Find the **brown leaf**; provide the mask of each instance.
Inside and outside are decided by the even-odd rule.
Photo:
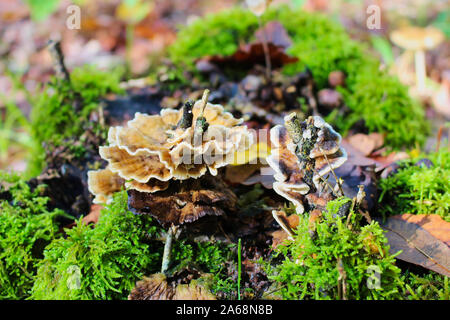
[[[449,245],[450,231],[450,223],[446,222],[436,215],[421,215],[403,214],[389,217],[385,223],[381,225],[383,229],[387,230],[386,236],[388,237],[391,252],[403,251],[397,258],[423,267],[444,275],[450,276],[450,249]]]
[[[155,193],[150,193],[140,192],[132,189],[128,191],[129,198],[128,203],[129,209],[136,214],[148,214],[157,219],[159,223],[165,227],[172,225],[180,225],[193,222],[204,216],[220,216],[226,211],[233,211],[236,205],[237,197],[223,182],[219,177],[203,176],[202,178],[185,180],[172,182],[167,190],[162,191]]]
[[[82,218],[82,221],[86,224],[94,223],[95,224],[97,223],[100,216],[101,211],[103,208],[103,206],[98,204],[92,204],[91,209],[89,214]]]
[[[259,29],[255,33],[255,38],[260,42],[266,41],[276,46],[283,48],[287,48],[291,46],[292,42],[287,32],[281,23],[277,21],[270,21],[266,25]]]
[[[235,69],[237,63],[242,67],[251,67],[256,64],[265,64],[265,60],[263,43],[265,35],[267,41],[267,45],[272,67],[277,68],[287,64],[297,62],[298,58],[287,55],[285,49],[290,46],[292,42],[283,26],[277,22],[271,22],[255,32],[256,41],[252,43],[241,45],[236,52],[229,56],[224,57],[219,55],[208,57],[201,59],[221,66],[226,65],[232,65]]]
[[[373,151],[381,147],[384,143],[384,139],[382,135],[378,133],[372,133],[368,135],[360,133],[354,135],[347,138],[348,142],[356,149],[362,152],[366,156],[370,155]]]
[[[176,279],[172,278],[167,279],[165,275],[158,273],[159,274],[154,274],[149,277],[144,277],[142,281],[137,282],[136,286],[130,293],[127,300],[216,300],[215,296],[211,293],[207,287],[199,283],[195,280],[191,280],[189,284],[177,284]]]

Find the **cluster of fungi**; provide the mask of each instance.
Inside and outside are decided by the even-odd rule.
[[[100,147],[100,156],[109,163],[105,169],[88,172],[88,183],[90,192],[95,195],[94,203],[105,203],[110,199],[113,193],[125,187],[129,194],[129,210],[139,214],[150,214],[164,227],[176,226],[192,222],[206,215],[221,215],[224,208],[233,207],[237,199],[223,184],[222,180],[216,177],[218,169],[233,161],[235,153],[247,149],[252,143],[253,137],[248,129],[240,124],[244,120],[234,118],[232,114],[224,111],[223,106],[207,103],[208,91],[205,91],[203,98],[195,103],[188,101],[181,110],[163,109],[159,115],[148,115],[137,113],[134,118],[123,127],[111,127],[108,134],[109,145]]]
[[[205,90],[202,99],[194,103],[190,101],[186,102],[181,110],[164,109],[157,115],[136,114],[134,119],[128,122],[126,126],[111,127],[108,134],[108,146],[100,146],[100,155],[108,163],[106,168],[88,172],[89,191],[95,196],[94,203],[107,203],[115,192],[126,187],[128,194],[128,207],[133,213],[152,215],[167,231],[161,272],[139,283],[129,298],[144,298],[152,292],[159,292],[156,296],[166,295],[173,300],[187,290],[204,296],[204,289],[171,286],[167,281],[172,241],[180,226],[194,222],[205,216],[219,216],[236,207],[237,197],[218,176],[218,169],[233,162],[237,153],[247,150],[254,142],[254,137],[240,119],[236,119],[220,105],[214,105],[207,102],[209,90]],[[320,216],[328,201],[343,194],[328,184],[325,176],[346,161],[347,155],[340,145],[342,137],[319,116],[311,116],[303,122],[293,113],[285,117],[285,126],[278,125],[271,129],[271,154],[266,160],[275,172],[273,190],[293,203],[298,214],[302,214],[306,208],[311,216]],[[284,212],[274,210],[273,217],[289,235],[293,235]]]

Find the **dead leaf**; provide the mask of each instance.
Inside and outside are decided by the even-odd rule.
[[[347,138],[348,142],[356,149],[362,152],[366,156],[370,155],[373,151],[381,147],[384,143],[384,139],[382,135],[378,133],[372,133],[368,135],[360,133],[354,135]]]
[[[406,261],[447,276],[450,276],[450,249],[449,245],[450,235],[450,223],[446,222],[436,215],[421,215],[403,214],[389,217],[385,223],[380,225],[387,231],[386,235],[389,242],[391,252],[395,253],[402,249],[402,254],[397,256],[398,259]]]
[[[177,276],[168,278],[160,272],[149,277],[144,277],[144,279],[138,282],[135,287],[130,293],[127,300],[216,300],[216,298],[210,291],[208,287],[205,283],[200,284],[198,280],[193,280],[188,284],[177,284]]]
[[[103,206],[98,204],[93,204],[91,207],[90,213],[81,219],[86,224],[94,223],[95,224],[97,223],[100,216],[101,211],[103,208]]]
[[[265,24],[264,28],[258,29],[255,33],[255,38],[260,42],[266,41],[276,46],[283,48],[287,48],[291,46],[292,42],[287,32],[281,23],[277,21],[272,21]]]
[[[236,52],[229,56],[221,56],[219,55],[207,57],[201,59],[221,66],[228,65],[232,65],[235,69],[237,63],[242,67],[251,67],[256,64],[260,64],[265,65],[265,58],[263,42],[264,35],[267,39],[267,45],[272,67],[278,68],[286,64],[297,62],[298,58],[289,56],[285,51],[292,43],[287,32],[281,24],[277,22],[270,22],[261,29],[258,29],[255,33],[256,41],[248,44],[244,44],[239,47]]]

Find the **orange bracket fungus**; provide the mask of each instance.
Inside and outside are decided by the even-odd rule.
[[[274,176],[276,181],[273,185],[274,190],[279,194],[290,201],[295,205],[297,214],[304,213],[304,201],[307,194],[320,193],[324,188],[325,181],[323,178],[329,173],[343,164],[347,160],[347,155],[344,149],[340,146],[341,140],[341,136],[328,124],[319,116],[312,116],[302,122],[298,119],[297,114],[293,113],[285,117],[285,126],[278,125],[271,129],[270,133],[272,146],[272,151],[267,161],[272,169],[276,172]]]

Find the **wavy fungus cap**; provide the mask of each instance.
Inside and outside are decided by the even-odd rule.
[[[310,145],[309,152],[306,152],[306,157],[312,162],[314,171],[312,181],[315,187],[319,189],[319,185],[320,179],[332,170],[342,165],[347,159],[347,155],[344,149],[340,147],[341,140],[341,136],[328,124],[321,117],[315,116],[300,124],[301,132],[301,138],[296,145],[285,127],[281,125],[277,125],[271,129],[270,133],[272,148],[271,153],[266,160],[275,173],[274,177],[276,181],[273,185],[274,190],[283,197],[294,203],[297,213],[302,214],[304,211],[303,203],[305,195],[309,193],[311,188],[305,180],[305,172],[302,168],[302,162],[307,160],[301,160],[296,154],[296,149],[299,148],[299,153],[306,149],[308,144]],[[291,116],[287,116],[284,121],[289,121]]]
[[[143,192],[153,192],[168,189],[169,180],[182,180],[201,177],[208,171],[213,175],[217,175],[217,169],[231,163],[234,159],[234,153],[245,150],[253,143],[253,137],[246,127],[240,125],[244,119],[236,119],[220,105],[208,104],[204,105],[199,99],[192,108],[193,121],[191,126],[185,129],[178,126],[183,114],[183,110],[165,109],[161,110],[160,115],[151,115],[136,113],[134,119],[128,122],[126,126],[111,127],[108,133],[108,146],[102,146],[99,151],[102,158],[108,162],[107,169],[88,172],[89,190],[96,196],[93,203],[102,203],[124,185],[128,188]],[[196,118],[204,116],[208,125],[200,138],[195,133]]]

